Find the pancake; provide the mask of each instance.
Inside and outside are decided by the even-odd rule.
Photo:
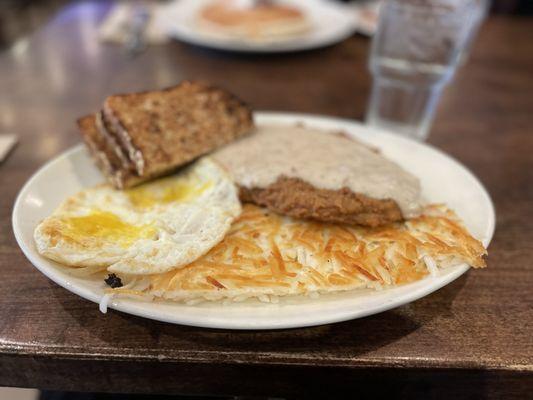
[[[200,28],[209,32],[239,38],[254,40],[276,40],[293,37],[307,32],[310,28],[310,24],[302,11],[295,7],[283,4],[278,4],[274,2],[256,2],[259,4],[242,4],[238,1],[224,0],[214,2],[201,9],[197,21]]]
[[[144,277],[136,277],[123,274],[118,275],[125,286],[107,290],[107,294],[141,297],[153,300],[162,299],[192,303],[208,300],[240,301],[251,298],[266,302],[276,302],[282,296],[311,296],[363,288],[380,289],[415,281],[436,273],[439,268],[465,263],[477,268],[485,267],[484,256],[486,251],[480,242],[473,238],[463,226],[454,213],[443,206],[435,205],[425,207],[421,216],[408,221],[376,229],[310,222],[280,216],[253,205],[246,205],[241,215],[232,226],[225,238],[207,254],[182,269]]]

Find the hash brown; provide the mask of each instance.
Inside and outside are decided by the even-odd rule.
[[[425,207],[421,216],[404,222],[374,229],[304,221],[280,216],[262,208],[248,204],[223,240],[208,253],[182,269],[142,278],[120,275],[124,286],[116,289],[107,289],[107,293],[131,296],[140,296],[149,299],[164,299],[193,303],[206,300],[241,301],[252,297],[267,302],[276,302],[280,296],[299,295],[315,296],[321,294],[363,288],[379,289],[415,281],[434,273],[433,267],[444,267],[466,263],[476,268],[486,267],[483,257],[487,254],[482,244],[470,235],[453,212],[442,205],[432,205]]]

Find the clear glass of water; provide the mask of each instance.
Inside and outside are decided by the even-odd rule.
[[[386,0],[381,9],[378,30],[373,39],[369,66],[373,76],[373,86],[366,119],[368,124],[379,127],[420,140],[426,140],[434,112],[444,86],[450,81],[461,58],[462,53],[478,25],[479,17],[487,5],[484,0]]]

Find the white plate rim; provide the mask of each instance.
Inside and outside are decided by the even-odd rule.
[[[328,7],[331,12],[337,13],[339,18],[342,18],[342,23],[336,26],[335,34],[323,37],[308,38],[304,37],[297,37],[277,42],[258,42],[233,40],[229,38],[223,38],[217,39],[211,36],[205,34],[200,31],[183,24],[172,23],[168,18],[162,18],[165,23],[165,29],[168,35],[182,42],[197,46],[223,51],[227,51],[243,53],[283,53],[309,50],[327,47],[343,41],[352,35],[357,31],[357,20],[356,16],[349,17],[347,13],[353,12],[348,7],[341,4],[326,2],[322,0],[310,0],[306,6],[312,6],[311,1],[315,2],[322,7]],[[182,7],[178,2],[177,7]]]
[[[417,300],[430,294],[447,285],[465,273],[470,267],[465,264],[454,267],[453,271],[440,278],[439,281],[419,287],[407,294],[403,294],[401,298],[351,313],[346,313],[342,316],[325,314],[303,320],[287,321],[240,321],[223,320],[216,322],[199,320],[195,318],[169,318],[165,316],[150,314],[137,305],[141,302],[131,299],[112,300],[108,307],[129,314],[159,321],[175,324],[208,328],[245,330],[284,329],[314,326],[351,320],[383,312]],[[335,125],[339,127],[353,127],[375,132],[381,135],[390,136],[395,140],[406,141],[415,146],[421,146],[442,156],[452,163],[470,178],[485,199],[489,212],[487,224],[482,240],[485,247],[489,245],[495,230],[495,211],[493,203],[488,193],[482,184],[474,174],[457,160],[438,149],[425,143],[420,143],[407,138],[363,125],[356,121],[341,118],[310,114],[264,111],[253,113],[257,123],[267,123],[272,122],[284,124],[288,123],[303,122],[310,125],[322,124]],[[26,245],[23,239],[18,217],[22,204],[22,200],[33,184],[52,165],[83,149],[83,144],[79,144],[65,151],[44,164],[28,179],[19,192],[15,201],[12,214],[12,224],[15,237],[18,244],[24,254],[36,269],[58,285],[83,298],[98,304],[101,297],[88,288],[83,286],[72,285],[68,279],[50,271],[50,267],[43,265],[43,259]],[[419,284],[428,278],[402,286],[407,287]]]

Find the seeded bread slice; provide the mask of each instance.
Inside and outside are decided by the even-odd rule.
[[[115,158],[117,158],[121,169],[135,172],[135,168],[133,164],[130,160],[127,154],[126,150],[119,141],[116,133],[113,129],[111,125],[106,121],[102,111],[100,111],[95,114],[95,118],[96,126],[99,132],[101,137],[105,140],[107,145],[106,147],[112,149],[116,156]]]
[[[122,164],[120,159],[112,148],[101,134],[97,127],[95,116],[96,115],[92,114],[87,116],[82,117],[77,120],[77,124],[83,139],[89,151],[97,166],[112,185],[119,189],[129,188],[146,180],[137,176],[130,171],[122,169]]]
[[[251,109],[232,94],[222,89],[199,82],[184,81],[178,85],[164,90],[111,96],[106,99],[103,108],[103,114],[134,167],[138,175],[144,177],[154,177],[171,170],[236,139],[252,130],[253,120]]]

